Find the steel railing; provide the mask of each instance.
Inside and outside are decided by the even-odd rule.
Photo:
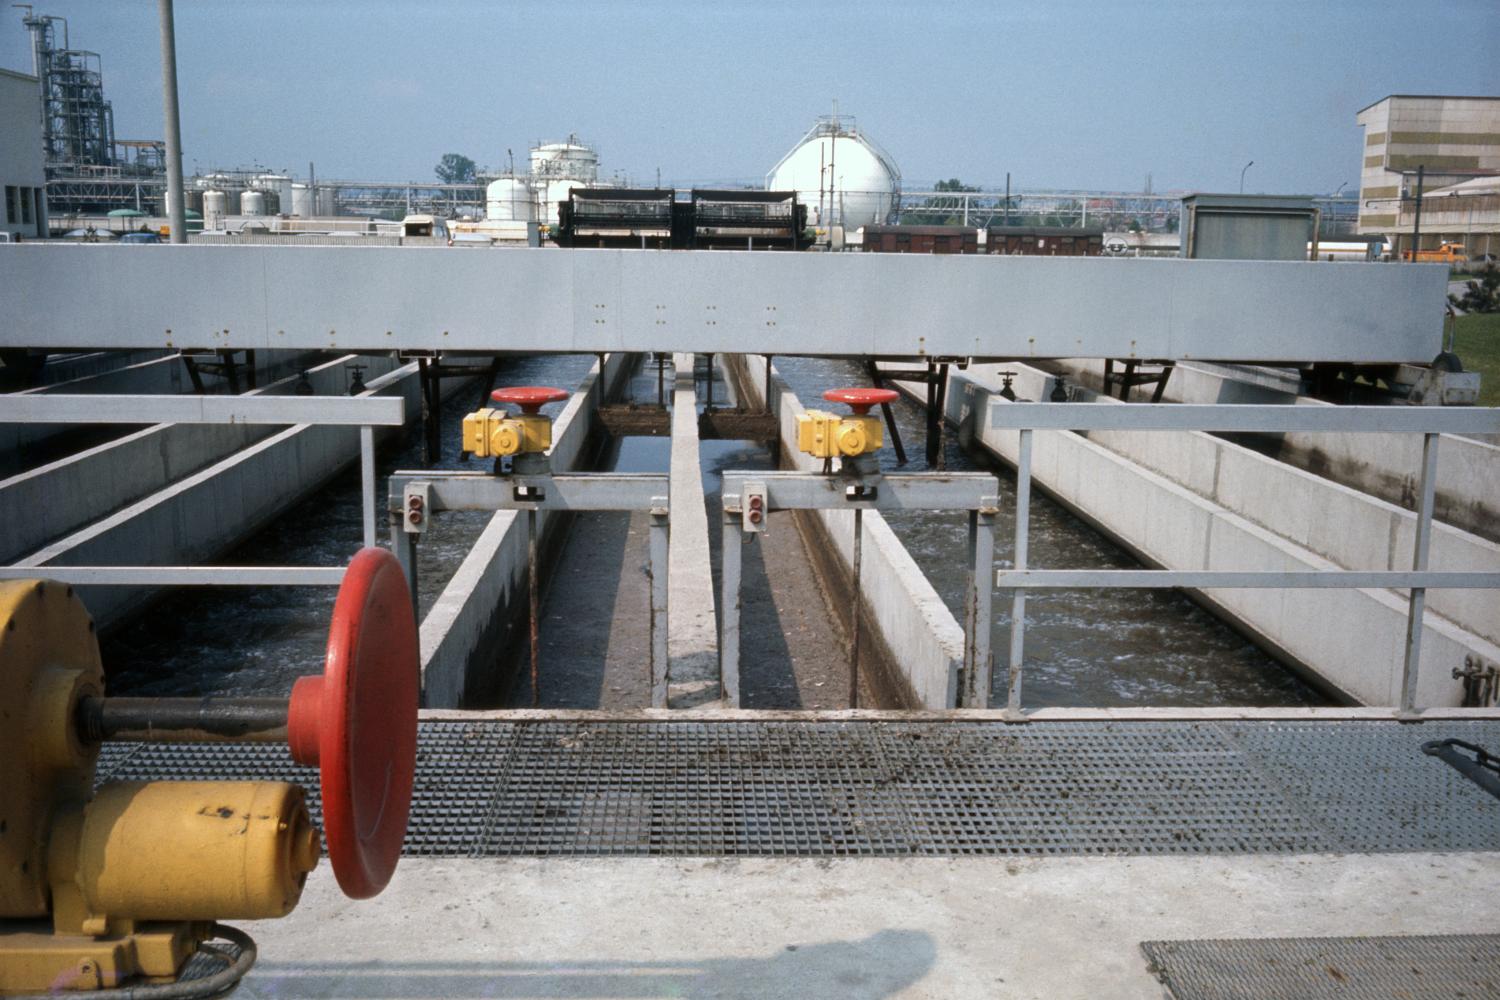
[[[989,407],[989,428],[1019,431],[1016,470],[1016,514],[1013,569],[996,571],[996,586],[1013,590],[1009,640],[1008,710],[1020,713],[1027,592],[1040,589],[1139,588],[1240,589],[1340,588],[1351,589],[1396,588],[1409,590],[1406,638],[1399,708],[1414,712],[1426,590],[1431,589],[1500,589],[1500,572],[1439,572],[1428,569],[1439,442],[1442,433],[1500,434],[1500,408],[1446,408],[1411,406],[1300,406],[1296,405],[1024,403],[992,400]],[[1416,511],[1416,528],[1411,571],[1317,570],[1313,571],[1046,570],[1027,567],[1033,435],[1037,430],[1179,431],[1244,432],[1422,433],[1423,447]]]

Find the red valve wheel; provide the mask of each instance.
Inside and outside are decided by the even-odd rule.
[[[567,400],[569,392],[559,388],[538,386],[518,386],[494,390],[491,394],[491,399],[496,402],[518,404],[524,413],[535,415],[543,404]]]
[[[871,406],[893,402],[898,398],[898,393],[894,390],[875,388],[845,388],[828,390],[823,393],[823,399],[833,402],[841,402],[849,405],[856,415],[865,415]]]
[[[418,635],[408,587],[396,556],[381,548],[363,548],[351,561],[339,590],[332,616],[323,675],[298,678],[293,688],[288,711],[288,743],[297,763],[319,766],[324,828],[330,860],[341,889],[351,898],[368,898],[381,892],[397,866],[407,825],[414,777],[419,693],[419,656]]]

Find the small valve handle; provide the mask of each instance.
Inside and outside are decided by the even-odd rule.
[[[822,394],[824,399],[833,402],[841,402],[850,406],[855,415],[865,416],[873,405],[893,403],[898,397],[898,392],[888,389],[854,387],[856,388],[829,389]]]
[[[567,391],[559,388],[540,386],[517,386],[494,390],[491,394],[491,399],[496,402],[514,404],[520,406],[524,414],[536,414],[542,406],[548,403],[566,400],[570,395]]]

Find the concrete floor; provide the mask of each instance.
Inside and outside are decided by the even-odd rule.
[[[1495,853],[1198,857],[849,859],[617,859],[403,860],[390,887],[376,900],[356,903],[341,896],[325,862],[311,877],[301,905],[288,919],[243,924],[260,943],[260,960],[237,997],[805,998],[1160,998],[1163,993],[1138,949],[1142,940],[1183,938],[1491,933],[1500,915],[1500,856]]]

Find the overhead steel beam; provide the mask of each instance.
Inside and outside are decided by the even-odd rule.
[[[141,254],[106,246],[22,244],[0,247],[0,347],[505,351],[531,353],[659,350],[898,357],[1054,358],[1091,357],[1296,362],[1426,363],[1439,352],[1447,274],[1446,266],[1247,261],[549,249],[479,252],[410,247],[242,246],[159,247]]]
[[[1086,403],[1028,403],[991,400],[988,423],[992,429],[1252,432],[1425,433],[1500,434],[1500,408],[1407,406],[1329,406],[1237,404],[1132,404],[1128,406]]]
[[[402,397],[358,397],[146,395],[124,394],[116,395],[0,394],[0,424],[23,423],[153,424],[160,423],[282,425],[308,423],[351,426],[401,426],[404,422]]]

